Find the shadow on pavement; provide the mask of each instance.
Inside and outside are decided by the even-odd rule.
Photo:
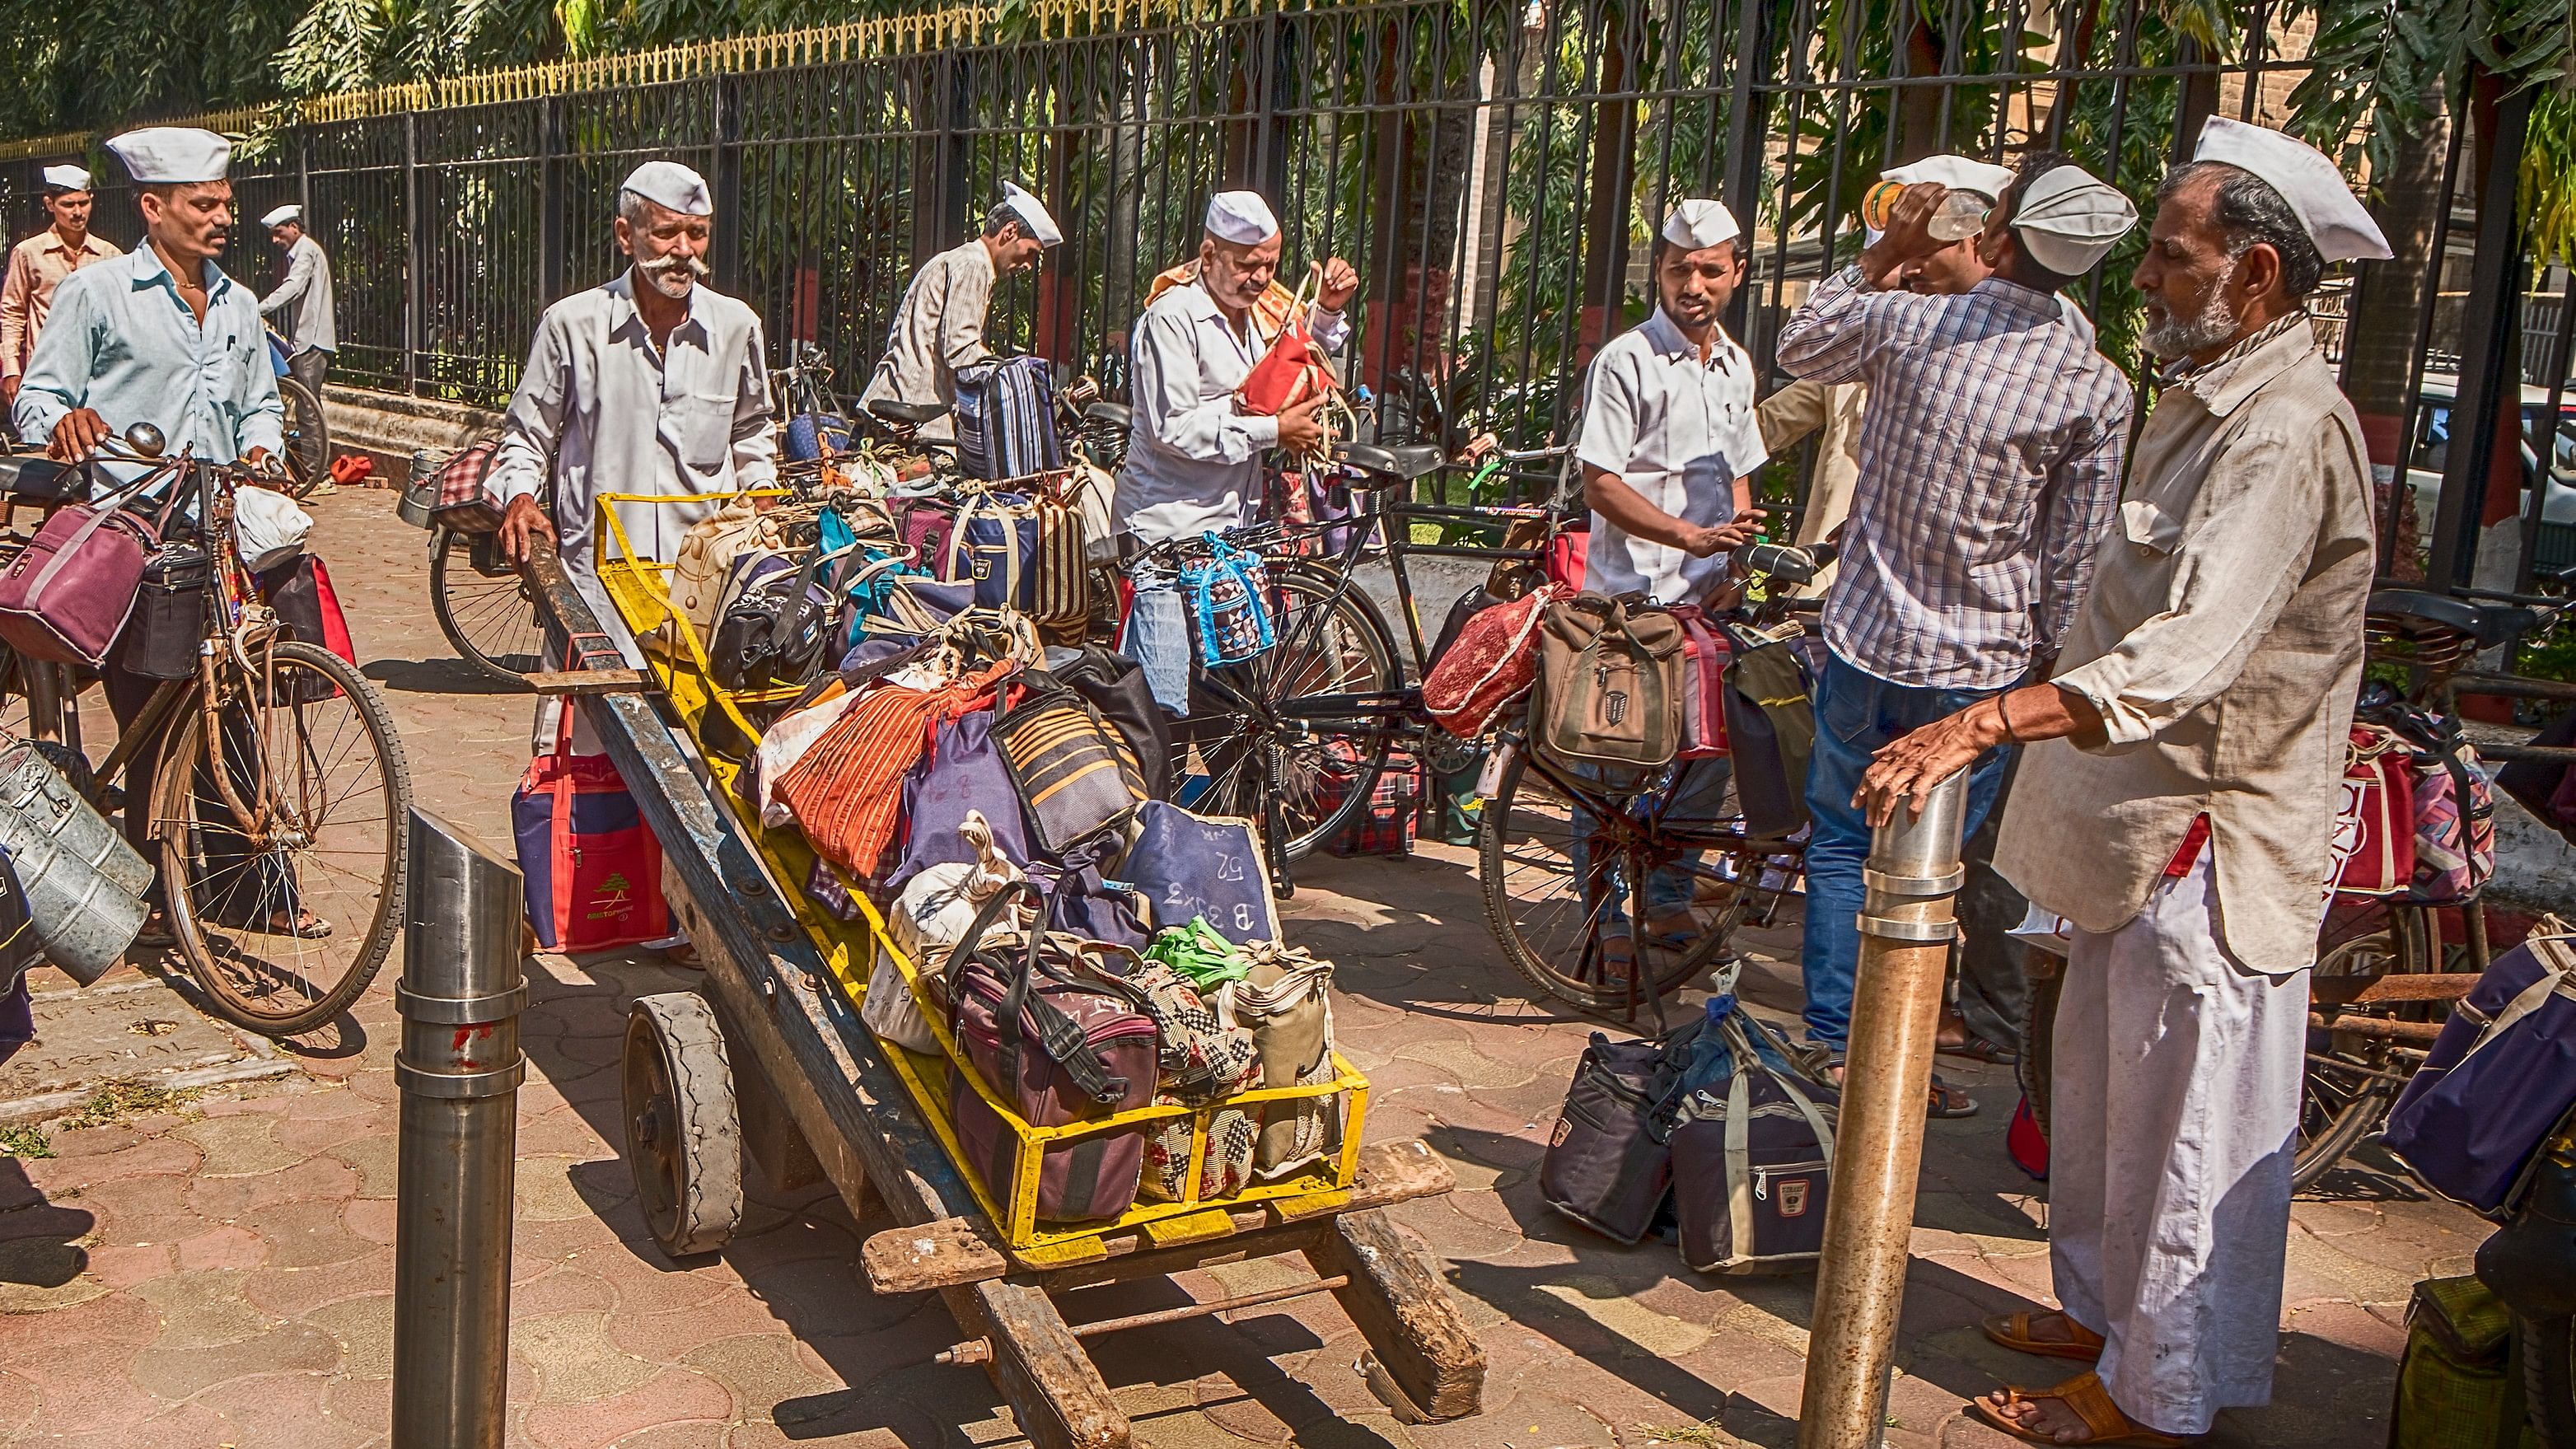
[[[70,1283],[86,1269],[89,1257],[76,1241],[90,1232],[97,1222],[92,1212],[55,1205],[29,1178],[21,1163],[13,1156],[0,1156],[0,1213],[6,1216],[5,1236],[0,1236],[0,1284],[43,1290],[58,1289]]]
[[[461,695],[508,695],[529,693],[526,688],[500,680],[458,657],[420,660],[374,659],[362,666],[361,673],[388,689],[411,693]]]

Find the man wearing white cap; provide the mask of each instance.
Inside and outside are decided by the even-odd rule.
[[[1262,316],[1284,248],[1279,224],[1261,195],[1248,190],[1217,193],[1208,204],[1195,274],[1155,295],[1136,325],[1131,342],[1132,419],[1129,446],[1114,498],[1114,526],[1148,544],[1234,529],[1252,521],[1261,496],[1261,455],[1275,447],[1296,455],[1315,452],[1326,442],[1317,396],[1271,416],[1243,412],[1235,391],[1272,344],[1279,321]],[[1179,595],[1169,578],[1149,568],[1139,573],[1123,649],[1142,663],[1157,701],[1176,713],[1186,713],[1189,646]],[[1350,330],[1342,310],[1358,288],[1358,277],[1346,261],[1332,257],[1317,269],[1317,294],[1307,316],[1317,347],[1339,350]]]
[[[261,301],[261,312],[288,341],[288,370],[320,400],[328,368],[336,350],[335,305],[331,266],[320,244],[305,232],[301,206],[289,204],[274,209],[261,218],[273,242],[285,253],[286,273],[280,284]]]
[[[1719,320],[1744,275],[1743,241],[1737,219],[1715,199],[1684,199],[1668,215],[1651,254],[1658,306],[1645,321],[1602,346],[1588,368],[1577,457],[1591,514],[1584,586],[1609,596],[1638,593],[1665,604],[1706,604],[1731,591],[1730,554],[1752,539],[1763,515],[1752,507],[1751,478],[1769,458],[1754,416],[1754,365]],[[1666,940],[1692,931],[1690,860],[1653,872],[1645,883],[1649,936]],[[1664,812],[1667,820],[1715,821],[1729,774],[1724,757],[1689,763],[1675,783]],[[1622,902],[1603,901],[1605,970],[1614,978],[1632,969],[1636,954]],[[1575,871],[1583,879],[1581,836],[1578,829]]]
[[[2116,506],[2132,397],[2125,379],[2064,316],[2056,294],[2099,261],[2135,221],[2127,200],[2059,155],[2029,156],[1986,219],[1979,246],[1993,274],[1960,296],[1928,296],[1890,289],[1904,267],[1949,243],[1931,230],[1948,194],[1940,184],[1911,185],[1896,204],[1886,233],[1851,266],[1824,281],[1782,327],[1778,359],[1790,373],[1828,383],[1867,381],[1871,394],[1861,433],[1861,470],[1822,629],[1828,646],[1807,793],[1815,827],[1806,858],[1809,898],[1802,951],[1808,1037],[1838,1053],[1847,1038],[1870,829],[1852,803],[1871,753],[1890,740],[2045,670],[2087,585],[2094,543]],[[1978,761],[1964,823],[1972,834],[1995,802],[2006,759],[1999,749]],[[1976,1104],[1936,1079],[1929,1086],[1929,1109],[1937,1116],[1969,1116]]]
[[[2140,438],[2125,497],[2055,675],[1932,724],[1885,750],[1867,778],[1874,817],[1999,742],[2032,743],[2004,819],[1996,868],[2072,928],[2053,1054],[2051,1238],[2058,1312],[2014,1314],[1986,1326],[2006,1346],[2097,1365],[2050,1390],[2007,1390],[1977,1403],[1988,1420],[2040,1443],[2174,1443],[2209,1431],[2218,1410],[2268,1402],[2277,1340],[2314,947],[2335,862],[2332,841],[2375,557],[2366,443],[2304,309],[2328,263],[2391,253],[2330,159],[2283,133],[2219,118],[2162,186],[2136,284],[2145,299],[2144,347],[2171,366]]]
[[[1044,251],[1062,244],[1063,234],[1039,197],[1006,181],[1002,200],[985,215],[980,236],[932,258],[914,277],[899,305],[887,348],[861,398],[862,405],[882,400],[953,407],[956,371],[993,356],[983,339],[992,291],[1000,279],[1037,265]],[[921,436],[941,442],[953,438],[953,422],[944,415],[923,426]]]
[[[80,166],[49,165],[42,169],[43,203],[51,224],[43,231],[18,243],[10,252],[0,286],[0,407],[15,401],[25,364],[44,325],[59,282],[86,263],[119,255],[119,248],[88,230],[94,200],[89,173]]]
[[[499,540],[510,557],[522,557],[532,534],[557,536],[565,571],[633,664],[642,656],[597,579],[596,499],[602,492],[708,498],[704,504],[621,504],[616,515],[628,542],[642,558],[669,563],[692,524],[713,513],[722,498],[775,481],[774,441],[760,320],[749,306],[705,286],[713,204],[705,179],[684,165],[656,160],[637,166],[620,188],[613,235],[632,265],[609,282],[554,303],[543,313],[487,485],[507,505]],[[551,749],[556,714],[540,707],[540,746]],[[574,749],[596,754],[586,723],[577,714]]]

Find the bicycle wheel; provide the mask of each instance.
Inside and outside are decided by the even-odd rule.
[[[2410,1069],[2391,1041],[2310,1026],[2293,1172],[2293,1191],[2304,1191],[2379,1126]],[[2322,952],[2312,973],[2313,991],[2327,992],[2327,982],[2428,970],[2411,909],[2392,906],[2385,928],[2351,937]],[[2346,1007],[2350,1014],[2380,1016],[2381,1012]]]
[[[205,713],[193,699],[172,723],[156,784],[153,810],[168,917],[192,973],[220,1015],[254,1031],[285,1037],[311,1030],[338,1016],[366,987],[386,958],[399,926],[405,884],[409,785],[400,739],[380,695],[353,667],[316,645],[282,641],[269,646],[265,689],[227,668],[217,738],[209,739]],[[268,818],[246,833],[224,796],[226,782],[246,804],[268,801]]]
[[[1668,995],[1720,962],[1750,895],[1722,872],[1718,862],[1731,857],[1734,842],[1722,824],[1666,824],[1664,791],[1582,782],[1533,765],[1525,749],[1516,749],[1503,769],[1496,793],[1480,810],[1480,879],[1490,928],[1514,968],[1538,990],[1585,1011],[1623,1010],[1649,998],[1632,990],[1632,975],[1651,983],[1653,998]],[[1645,880],[1660,869],[1689,879],[1697,896],[1716,895],[1716,917],[1675,939],[1635,928]],[[1624,965],[1604,940],[1625,935],[1636,966]]]
[[[520,684],[544,667],[544,637],[528,584],[519,571],[501,560],[488,535],[469,535],[435,528],[431,543],[430,589],[434,615],[443,633],[465,661],[494,678]]]
[[[1191,715],[1176,732],[1176,791],[1178,800],[1202,814],[1245,816],[1259,821],[1284,860],[1302,858],[1365,809],[1391,743],[1383,723],[1367,711],[1336,712],[1317,697],[1383,694],[1403,686],[1389,630],[1358,586],[1340,587],[1336,575],[1307,565],[1275,561],[1268,566],[1277,608],[1273,648],[1242,664],[1220,667],[1193,681]]]
[[[305,498],[327,477],[331,458],[331,438],[321,398],[297,378],[287,376],[276,379],[284,412],[284,458],[294,497]]]
[[[2542,1443],[2550,1445],[2576,1444],[2576,1321],[2565,1317],[2534,1320],[2517,1313],[2511,1319],[2521,1356],[2527,1422]]]

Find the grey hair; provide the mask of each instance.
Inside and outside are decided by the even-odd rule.
[[[1007,202],[995,205],[986,215],[982,224],[982,235],[986,237],[997,236],[1006,226],[1018,225],[1024,235],[1029,234],[1029,227],[1015,208]]]
[[[2313,293],[2322,278],[2325,262],[2296,213],[2272,185],[2245,169],[2219,161],[2196,161],[2174,169],[2159,186],[2156,199],[2160,208],[2186,187],[2206,177],[2216,180],[2212,213],[2230,259],[2241,258],[2257,243],[2268,245],[2280,256],[2283,287],[2291,299],[2303,299]]]
[[[630,189],[621,189],[618,198],[616,212],[617,217],[627,222],[632,229],[641,230],[650,224],[654,203],[637,191]]]

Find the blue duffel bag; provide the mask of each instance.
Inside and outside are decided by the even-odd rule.
[[[2508,1216],[2534,1154],[2576,1101],[2576,937],[2538,936],[2495,960],[2444,1025],[2424,1064],[2400,1094],[2387,1119],[2382,1143],[2428,1186],[2491,1219]]]

